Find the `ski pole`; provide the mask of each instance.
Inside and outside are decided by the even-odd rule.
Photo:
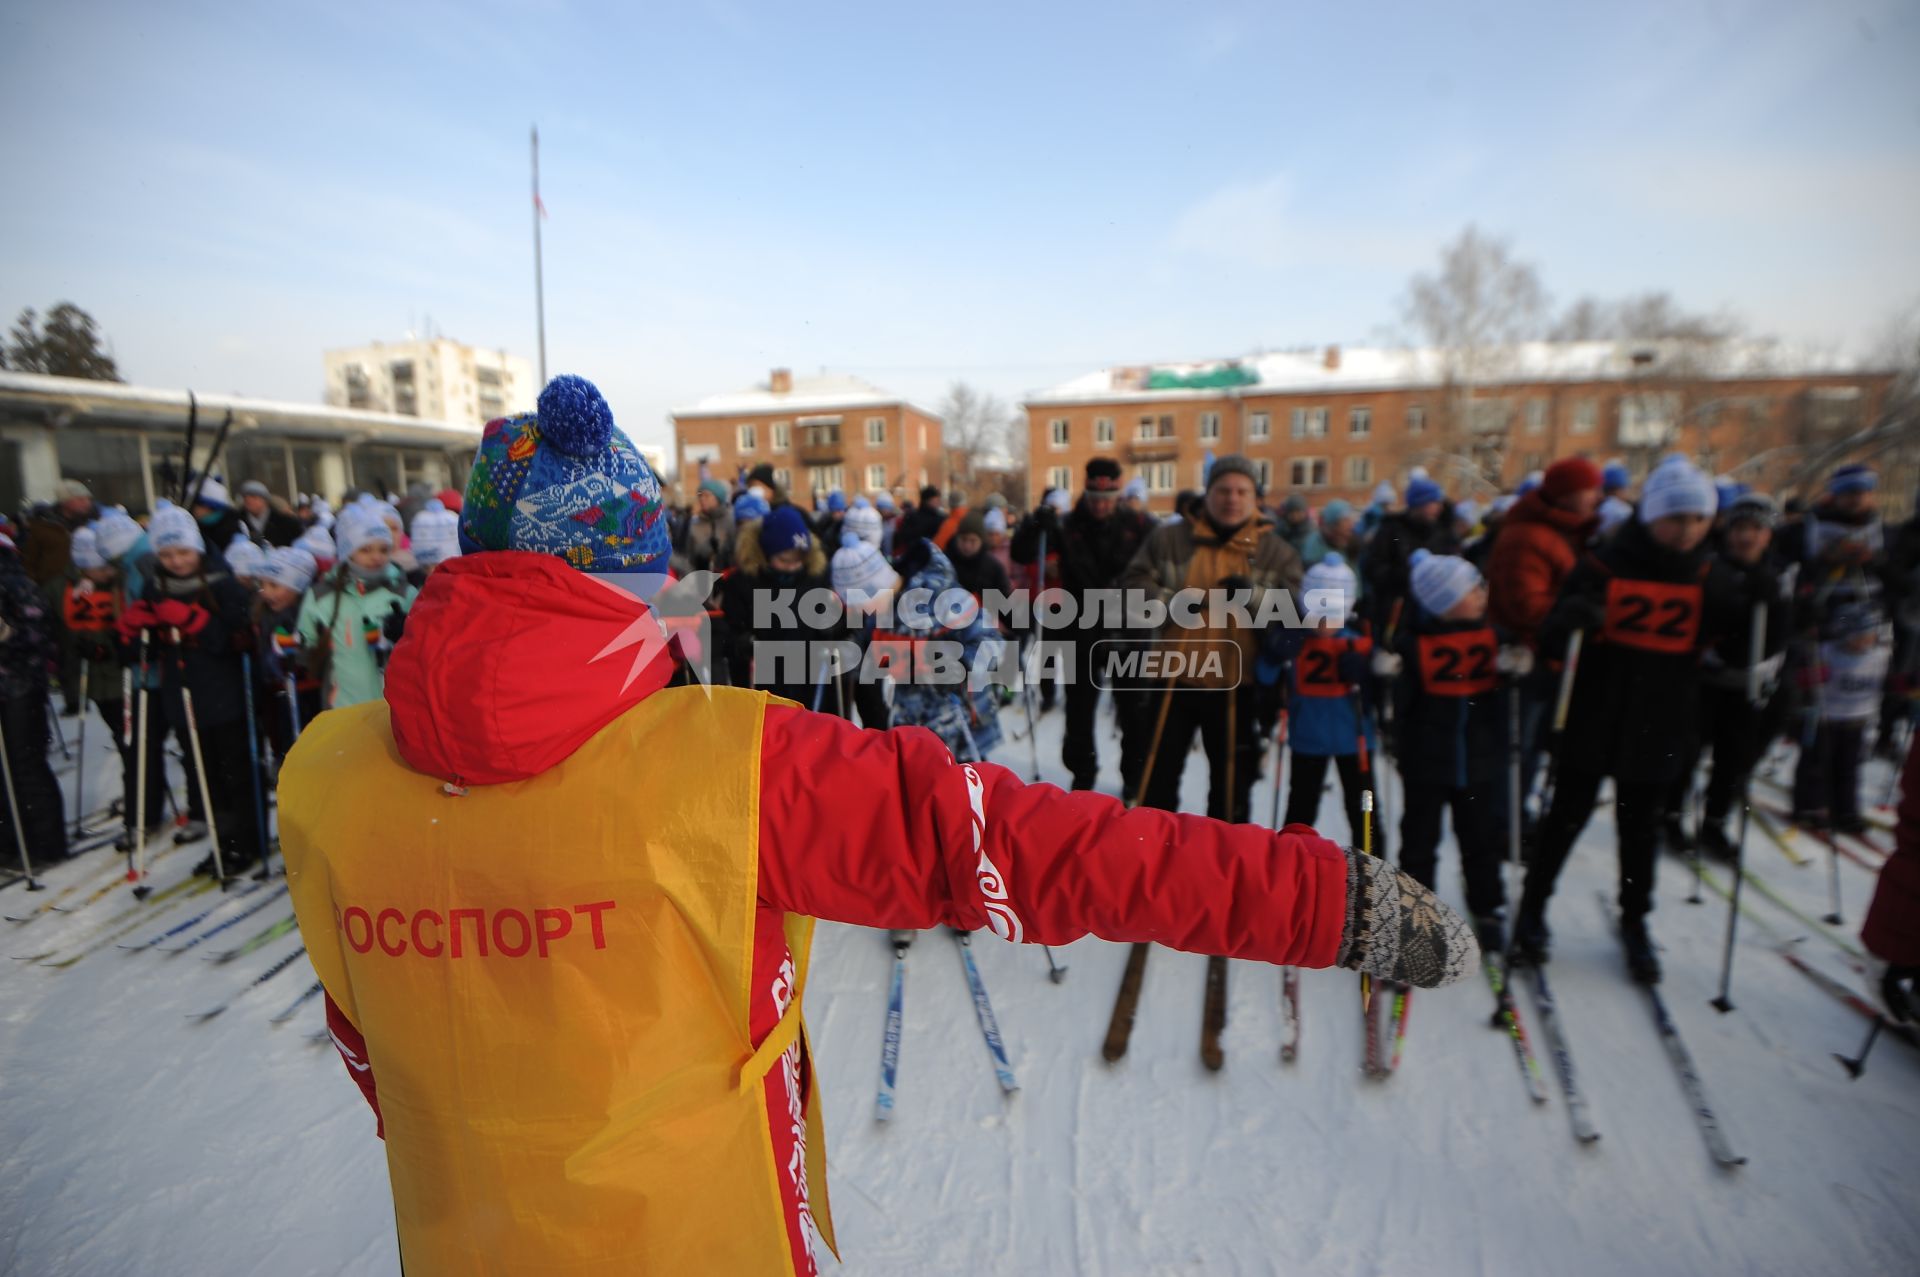
[[[64,730],[60,724],[60,715],[55,709],[50,695],[46,703],[46,707],[52,726],[52,733],[64,760],[71,761],[74,756],[65,739]]]
[[[142,879],[146,876],[146,835],[147,831],[146,804],[148,793],[148,722],[151,711],[151,693],[148,687],[150,631],[143,629],[141,633],[138,679],[134,689],[136,726],[132,766],[135,774],[135,799],[129,816],[131,837],[129,841],[127,879],[137,885],[133,888],[136,898],[144,898]]]
[[[1546,782],[1543,788],[1539,810],[1543,821],[1550,810],[1557,781],[1561,739],[1563,735],[1584,638],[1584,630],[1575,630],[1569,638],[1551,724],[1551,751],[1549,757]]]
[[[1522,771],[1520,732],[1521,717],[1517,682],[1509,676],[1506,690],[1508,730],[1508,776],[1510,792],[1509,833],[1509,865],[1516,866],[1521,865],[1522,825],[1520,780]]]
[[[1362,832],[1362,847],[1363,855],[1371,857],[1373,853],[1371,835],[1373,802],[1373,795],[1370,787],[1361,790]],[[1368,973],[1362,972],[1361,977],[1361,996],[1364,1015],[1369,1013],[1372,994],[1371,979]],[[1364,758],[1364,741],[1362,757]]]
[[[253,669],[251,653],[242,653],[242,665],[244,685],[244,709],[246,716],[253,798],[256,820],[257,847],[260,863],[255,877],[263,881],[270,878],[269,847],[261,778],[261,756],[255,712],[253,685]]]
[[[1852,1058],[1843,1056],[1836,1052],[1833,1056],[1848,1072],[1852,1078],[1857,1079],[1863,1072],[1867,1057],[1878,1039],[1885,1024],[1885,1015],[1876,1015],[1865,1040],[1857,1056]]]
[[[84,791],[84,781],[87,768],[85,749],[86,724],[89,716],[88,703],[88,689],[90,661],[83,657],[80,669],[78,688],[80,712],[77,747],[79,759],[75,772],[76,794],[75,798],[74,833],[79,834],[83,822],[82,817],[86,810],[83,799]]]
[[[298,702],[297,682],[294,673],[288,672],[284,679],[292,734],[291,741],[298,741],[302,728]]]
[[[1744,850],[1750,821],[1752,769],[1748,768],[1742,782],[1741,809],[1733,869],[1734,881],[1729,900],[1729,915],[1723,954],[1723,964],[1719,994],[1709,1002],[1723,1015],[1735,1009],[1730,997],[1731,975],[1735,951],[1741,893],[1744,882]],[[1749,705],[1757,712],[1764,708],[1759,666],[1764,651],[1767,608],[1764,601],[1755,603],[1750,633],[1747,690]]]
[[[176,671],[180,678],[184,713],[188,729],[189,741],[208,830],[216,879],[224,891],[228,881],[221,852],[215,809],[211,802],[209,782],[204,760],[191,691],[186,680],[183,650],[179,628],[173,627],[171,632],[176,654]]]
[[[1282,795],[1284,790],[1284,771],[1287,757],[1288,717],[1289,711],[1283,708],[1279,712],[1274,742],[1274,791],[1270,827],[1276,831],[1280,828]]]
[[[4,775],[7,803],[27,891],[44,890],[44,885],[36,881],[27,848],[24,826],[17,800],[12,774],[10,753],[5,735],[4,724],[0,721],[0,770]]]
[[[1032,680],[1027,677],[1024,660],[1022,666],[1022,699],[1027,719],[1032,768],[1032,779],[1037,783],[1040,779],[1040,768],[1034,716],[1032,706],[1032,697],[1036,691]],[[1044,669],[1042,641],[1043,637],[1043,628],[1036,625],[1031,630],[1033,637],[1032,647],[1035,664]],[[1046,546],[1046,530],[1041,528],[1038,535],[1038,554],[1040,581],[1044,593],[1044,581]],[[1033,603],[1029,600],[1030,610]]]

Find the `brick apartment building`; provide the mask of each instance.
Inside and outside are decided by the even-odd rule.
[[[1270,353],[1239,360],[1105,368],[1027,398],[1029,471],[1033,502],[1048,485],[1080,490],[1088,458],[1107,454],[1147,481],[1152,508],[1169,511],[1179,490],[1201,487],[1206,454],[1243,453],[1253,460],[1274,496],[1298,491],[1315,506],[1337,497],[1363,503],[1382,480],[1399,490],[1414,466],[1423,466],[1455,497],[1484,498],[1563,456],[1623,457],[1638,480],[1663,453],[1678,449],[1696,457],[1706,468],[1761,485],[1777,485],[1807,448],[1844,437],[1876,419],[1893,374],[1856,367],[1844,359],[1790,352],[1768,343],[1595,342],[1529,343],[1484,361],[1471,380],[1451,369],[1443,351],[1360,349]]]
[[[738,472],[766,461],[774,467],[777,481],[797,502],[838,488],[849,497],[886,490],[899,495],[916,493],[926,483],[945,485],[948,470],[940,417],[889,392],[848,375],[796,378],[786,369],[774,369],[767,383],[742,392],[711,396],[672,413],[679,489],[688,501],[699,482],[699,464],[705,460],[712,476],[730,482]]]

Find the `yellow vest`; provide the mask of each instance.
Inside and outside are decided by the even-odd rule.
[[[333,1000],[365,1037],[382,1115],[403,1260],[409,1273],[782,1274],[793,1272],[780,1184],[801,1170],[775,1164],[762,1077],[806,1080],[792,1102],[804,1116],[807,1196],[822,1236],[833,1246],[819,1108],[800,1013],[813,921],[788,915],[784,927],[795,970],[782,1020],[757,1050],[749,1039],[763,693],[687,688],[657,691],[544,775],[449,796],[438,779],[410,770],[397,753],[384,700],[318,715],[287,759],[279,789],[280,826],[291,893],[311,961]]]

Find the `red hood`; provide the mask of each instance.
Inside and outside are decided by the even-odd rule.
[[[467,785],[522,780],[551,769],[624,711],[667,683],[676,665],[657,620],[641,601],[550,556],[520,552],[490,552],[453,559],[433,572],[411,609],[405,633],[390,657],[385,686],[395,742],[403,759],[416,770]]]
[[[1537,490],[1529,492],[1518,501],[1509,512],[1504,526],[1515,526],[1525,524],[1543,524],[1578,544],[1582,544],[1597,529],[1599,522],[1598,514],[1585,516],[1548,503]]]

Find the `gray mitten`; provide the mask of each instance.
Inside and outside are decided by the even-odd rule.
[[[1480,963],[1479,946],[1468,923],[1424,886],[1380,859],[1348,848],[1348,883],[1347,914],[1337,965],[1390,981],[1422,988],[1433,988],[1459,981]]]

